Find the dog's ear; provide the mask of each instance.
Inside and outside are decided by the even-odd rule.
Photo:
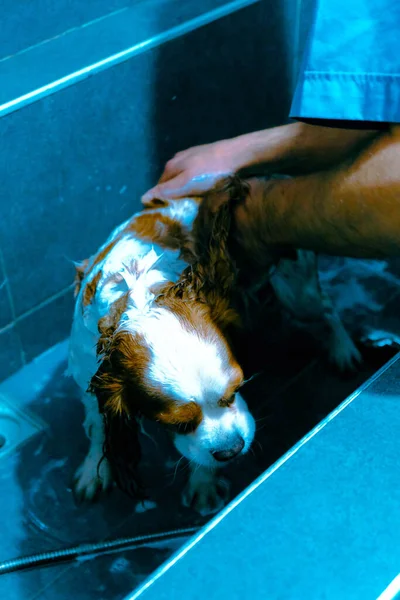
[[[227,177],[218,184],[215,188],[204,195],[198,212],[198,216],[194,224],[194,230],[197,238],[201,237],[202,232],[210,232],[210,228],[214,217],[221,207],[228,204],[231,209],[231,214],[238,204],[245,200],[250,191],[249,183],[236,175]]]
[[[109,461],[113,476],[118,486],[130,496],[143,498],[143,488],[138,471],[138,466],[141,458],[140,431],[138,420],[140,415],[131,399],[135,397],[134,383],[130,377],[127,362],[130,357],[130,340],[128,334],[117,332],[115,317],[117,306],[110,314],[99,322],[100,337],[97,349],[99,364],[98,370],[91,380],[88,392],[96,395],[99,410],[103,418],[105,440],[103,452],[105,458]]]
[[[232,225],[232,215],[236,203],[241,200],[246,193],[246,185],[237,178],[231,178],[225,182],[223,187],[206,196],[200,205],[198,215],[193,226],[193,241],[195,260],[184,272],[177,284],[172,287],[172,292],[177,296],[187,301],[197,301],[205,304],[210,308],[213,321],[223,328],[239,321],[238,315],[232,307],[232,298],[237,276],[236,265],[230,254],[230,237]]]
[[[86,270],[89,264],[89,259],[85,259],[79,263],[75,263],[74,292],[75,299],[78,295],[81,288],[81,286],[83,279],[84,279]]]
[[[109,461],[114,479],[120,489],[132,497],[138,499],[142,499],[145,497],[143,484],[139,472],[139,465],[141,457],[140,432],[138,421],[136,417],[131,417],[124,412],[120,414],[116,414],[107,409],[103,414],[105,440],[104,447],[104,456]]]
[[[206,195],[200,206],[193,228],[195,251],[197,258],[197,270],[204,273],[211,285],[222,292],[226,292],[231,289],[236,273],[236,265],[231,253],[232,231],[234,225],[233,220],[233,213],[238,203],[244,200],[248,192],[248,188],[245,182],[236,177],[232,177],[225,180],[220,187]]]

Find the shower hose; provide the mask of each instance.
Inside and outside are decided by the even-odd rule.
[[[190,527],[134,537],[120,538],[113,540],[96,543],[91,543],[83,544],[63,549],[29,555],[13,559],[0,562],[0,575],[3,574],[30,569],[42,566],[49,566],[64,562],[80,559],[84,557],[91,558],[106,554],[124,550],[132,550],[142,546],[191,536],[199,531],[200,527]]]

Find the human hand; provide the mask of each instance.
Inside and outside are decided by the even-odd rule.
[[[203,195],[217,188],[227,178],[233,175],[240,167],[239,158],[236,151],[234,140],[226,140],[193,147],[178,153],[167,162],[158,184],[143,195],[142,203],[146,205],[155,199],[164,200]]]

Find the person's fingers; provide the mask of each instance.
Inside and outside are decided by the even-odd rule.
[[[158,183],[159,184],[163,183],[179,175],[184,169],[180,165],[180,161],[175,157],[168,161],[165,166]]]
[[[154,198],[149,200],[142,197],[141,201],[144,208],[163,208],[168,206],[169,205],[169,201],[165,200],[161,200],[157,198]]]
[[[187,175],[182,173],[179,175],[163,183],[159,183],[142,196],[142,203],[146,203],[154,199],[165,200],[182,198],[186,196],[196,195],[196,190],[191,180],[188,181]]]
[[[145,206],[149,207],[153,205],[155,199],[156,201],[157,197],[157,185],[156,187],[152,188],[145,193],[141,198],[141,203]]]

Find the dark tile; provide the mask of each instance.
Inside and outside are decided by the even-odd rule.
[[[89,0],[83,3],[76,0],[61,0],[55,4],[49,0],[37,0],[27,3],[22,3],[19,7],[11,0],[3,0],[2,7],[4,11],[3,32],[0,49],[0,58],[12,55],[31,46],[47,40],[53,40],[63,34],[68,33],[73,29],[79,29],[85,25],[92,24],[95,20],[109,16],[118,11],[130,22],[129,12],[135,11],[135,19],[130,23],[131,31],[131,46],[143,40],[143,34],[150,38],[164,30],[194,18],[220,6],[228,4],[230,0],[204,0],[200,3],[187,2],[183,3],[178,0],[141,0],[135,3],[128,0]],[[107,44],[110,36],[105,33],[102,40],[102,44]]]
[[[68,570],[61,573],[61,568],[59,578],[52,583],[48,583],[41,593],[40,598],[44,600],[68,600],[72,597],[78,600],[120,600],[129,594],[135,589],[147,578],[148,574],[152,572],[170,557],[176,547],[160,547],[144,548],[131,551],[119,552],[110,556],[102,556],[89,560],[76,561]],[[54,573],[48,573],[46,579],[53,577]]]
[[[176,547],[172,543],[169,548],[162,544],[160,548],[154,547],[120,552],[110,555],[101,555],[96,558],[90,558],[84,557],[65,564],[54,564],[49,567],[43,567],[2,576],[0,582],[0,592],[4,598],[11,598],[15,600],[32,600],[36,598],[43,600],[69,600],[73,598],[77,600],[120,600],[130,593],[147,578],[149,574],[170,557]]]
[[[194,29],[198,26],[221,17],[221,6],[224,13],[234,10],[228,0],[204,0],[200,3],[190,2],[183,3],[179,0],[146,0],[134,3],[122,10],[114,11],[81,27],[76,27],[47,39],[45,44],[38,44],[8,58],[0,62],[0,114],[12,112],[22,105],[26,104],[27,97],[34,101],[33,91],[68,77],[68,85],[73,85],[80,76],[81,69],[91,69],[105,59],[126,53],[140,53],[140,45],[151,40],[151,46],[158,40],[161,44],[172,28]],[[45,63],[46,68],[38,69],[36,65]],[[65,27],[65,22],[56,22],[61,27]],[[53,94],[60,85],[56,83]]]
[[[21,343],[18,332],[14,326],[10,326],[0,332],[0,381],[18,370],[22,366],[23,362],[21,348]]]
[[[31,600],[41,598],[40,594],[43,588],[42,582],[43,578],[41,574],[36,571],[28,570],[27,571],[17,572],[2,575],[0,581],[0,592],[3,598],[11,598],[14,600]],[[53,570],[51,574],[54,580],[65,567],[60,567]]]
[[[156,159],[160,167],[176,152],[192,145],[200,144],[279,124],[287,120],[290,102],[291,56],[285,39],[286,27],[285,15],[279,3],[275,4],[261,2],[231,15],[213,24],[181,37],[160,49],[155,68],[155,125]]]
[[[52,346],[69,336],[72,321],[74,302],[73,293],[72,289],[67,289],[65,292],[18,320],[16,328],[19,333],[26,359],[28,362]]]
[[[3,0],[2,5],[4,16],[2,30],[3,31],[0,48],[0,59],[20,51],[30,46],[61,34],[69,29],[82,25],[89,21],[105,15],[115,10],[123,8],[130,3],[126,0],[91,0],[84,2],[65,0],[59,0],[56,4],[50,0],[36,0],[32,2],[23,2],[18,5],[12,0]]]
[[[109,233],[112,227],[124,220],[137,207],[138,185],[143,189],[143,163],[146,159],[144,148],[144,121],[139,117],[133,119],[133,106],[124,108],[122,98],[108,101],[102,93],[102,82],[98,81],[89,91],[85,82],[0,120],[0,125],[10,143],[10,153],[7,158],[4,152],[0,156],[0,171],[9,170],[10,177],[6,185],[10,199],[19,197],[20,202],[10,202],[6,211],[13,227],[0,226],[5,248],[5,260],[15,301],[17,316],[25,312],[66,287],[72,282],[74,274],[73,261],[83,258],[95,251]],[[41,153],[35,152],[29,141],[37,136]],[[139,157],[139,165],[135,164],[135,151]],[[114,80],[112,87],[120,85]]]
[[[164,163],[177,149],[279,123],[286,119],[290,99],[287,88],[289,75],[285,60],[282,15],[273,13],[261,21],[261,5],[257,3],[247,8],[141,55],[10,115],[0,121],[0,134],[7,142],[7,151],[0,152],[0,173],[9,200],[4,207],[0,230],[17,316],[68,286],[73,277],[72,261],[84,258],[93,252],[114,227],[139,207],[139,197],[156,179]]]
[[[1,256],[0,259],[0,329],[11,323],[12,319],[12,312],[10,304],[9,294],[8,289],[8,283],[2,265]]]
[[[264,415],[260,414],[260,421],[263,425],[259,432],[258,439],[262,446],[264,455],[261,460],[265,463],[271,464],[305,435],[375,373],[380,368],[395,355],[396,350],[387,347],[382,349],[362,348],[363,358],[363,363],[356,372],[345,375],[341,375],[327,364],[326,360],[322,359],[316,361],[307,368],[285,388],[278,392],[266,408]]]

